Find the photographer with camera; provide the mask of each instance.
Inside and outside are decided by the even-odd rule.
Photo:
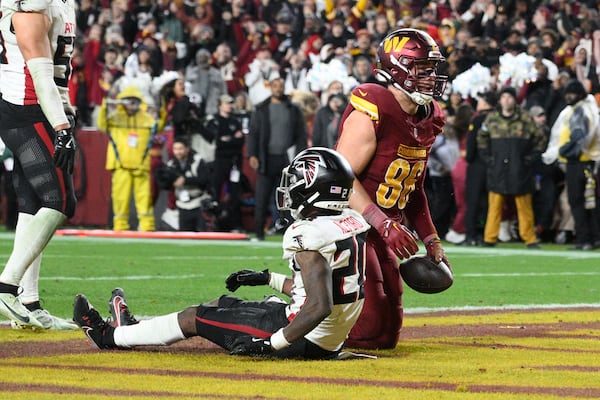
[[[107,151],[106,169],[112,172],[112,189],[111,194],[113,210],[113,230],[118,231],[129,230],[129,208],[132,191],[134,195],[135,204],[140,231],[155,231],[155,226],[153,204],[151,193],[151,180],[150,168],[151,164],[150,149],[155,139],[156,132],[161,130],[155,117],[147,111],[147,105],[144,101],[142,92],[136,86],[128,86],[119,93],[115,99],[109,99],[105,98],[99,111],[97,123],[98,129],[107,133],[109,140]]]
[[[172,147],[173,157],[167,163],[155,171],[155,177],[158,184],[163,190],[175,190],[176,206],[178,214],[178,227],[174,227],[180,231],[206,231],[208,227],[208,221],[209,215],[217,213],[218,206],[210,192],[211,165],[205,162],[199,154],[193,151],[185,138],[176,137]]]

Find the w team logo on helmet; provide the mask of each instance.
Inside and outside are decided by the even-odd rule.
[[[312,155],[308,154],[294,160],[293,167],[295,169],[302,172],[304,179],[304,184],[306,188],[311,187],[315,182],[319,172],[319,168],[326,166],[322,156],[318,154]]]

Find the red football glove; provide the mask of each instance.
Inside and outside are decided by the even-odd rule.
[[[403,225],[385,215],[375,204],[371,203],[364,209],[363,216],[370,225],[376,229],[382,238],[399,258],[406,259],[415,254],[418,250],[418,244],[412,232]]]
[[[444,262],[448,267],[451,271],[451,267],[449,262],[442,247],[440,239],[435,237],[425,243],[426,248],[428,257],[429,257],[437,264]]]

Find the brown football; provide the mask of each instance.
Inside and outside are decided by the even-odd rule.
[[[400,264],[400,273],[404,281],[409,287],[418,292],[430,294],[442,292],[450,287],[453,283],[453,274],[450,268],[443,262],[436,264],[428,256],[414,256]]]

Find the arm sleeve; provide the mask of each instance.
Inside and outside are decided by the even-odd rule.
[[[63,105],[63,99],[54,81],[54,65],[52,59],[42,57],[34,58],[27,61],[27,66],[33,81],[38,101],[46,118],[54,128],[60,125],[69,123]],[[67,95],[67,104],[69,104]]]

